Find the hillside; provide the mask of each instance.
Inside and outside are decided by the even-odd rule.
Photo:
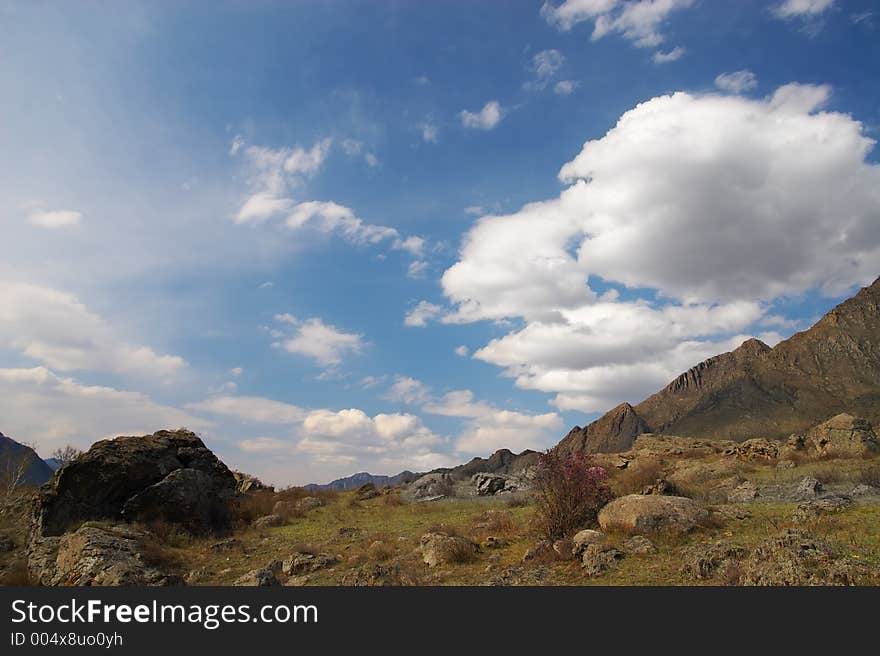
[[[393,476],[381,475],[375,475],[365,472],[360,472],[347,477],[334,480],[326,484],[318,484],[312,483],[304,486],[305,489],[316,490],[336,490],[341,491],[355,489],[362,485],[370,483],[378,487],[389,485],[394,486],[408,483],[416,479],[419,475],[407,470]]]
[[[17,478],[19,470],[23,468],[20,479],[19,484],[30,486],[40,486],[52,477],[53,471],[36,453],[33,449],[14,440],[0,433],[0,481],[4,486],[8,485],[11,478]]]
[[[808,330],[796,334],[772,348],[755,339],[748,340],[734,351],[713,357],[684,372],[663,389],[635,406],[622,404],[584,428],[576,427],[560,442],[560,448],[567,451],[609,452],[625,450],[641,432],[652,432],[741,441],[753,437],[784,438],[843,411],[864,417],[876,424],[880,421],[880,283],[879,279],[833,309]]]

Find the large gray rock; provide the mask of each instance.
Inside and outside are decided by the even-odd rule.
[[[817,499],[813,499],[799,504],[793,516],[794,520],[803,521],[817,518],[821,516],[841,512],[854,506],[855,502],[849,497],[841,495],[832,495]]]
[[[68,533],[59,538],[44,539],[37,545],[33,545],[29,554],[28,566],[31,579],[35,584],[55,586],[147,586],[181,584],[181,577],[160,571],[146,562],[143,555],[144,543],[153,539],[148,533],[120,525],[106,527],[86,524],[74,532]]]
[[[196,534],[227,529],[230,520],[228,506],[237,486],[233,474],[203,443],[199,437],[188,431],[159,431],[152,435],[137,437],[128,436],[99,441],[75,460],[58,470],[36,499],[33,514],[33,531],[36,538],[62,535],[70,526],[90,520],[162,520],[174,523]]]
[[[470,540],[457,536],[451,536],[443,533],[431,532],[422,536],[420,540],[420,548],[424,563],[431,567],[449,563],[454,564],[470,561],[474,559],[479,550],[479,546]]]
[[[572,538],[572,555],[579,558],[588,545],[602,543],[605,539],[605,535],[599,531],[591,529],[585,529],[576,533]]]
[[[232,585],[240,587],[269,587],[280,586],[281,584],[276,575],[275,571],[270,566],[252,570],[237,579]]]
[[[708,511],[691,499],[683,497],[652,495],[628,495],[614,500],[605,506],[598,515],[599,524],[603,530],[618,530],[632,534],[647,534],[665,531],[678,534],[688,532],[705,522],[708,518]]]
[[[812,476],[805,476],[797,485],[794,492],[795,499],[811,499],[816,497],[823,491],[823,487],[822,483]]]
[[[326,553],[320,553],[316,554],[295,552],[288,558],[283,561],[281,571],[286,575],[304,574],[313,572],[333,566],[338,562],[338,558],[332,554]]]
[[[880,443],[870,423],[865,419],[854,417],[848,414],[839,414],[813,428],[807,432],[804,441],[807,448],[814,451],[820,455],[843,457],[858,457],[880,451]]]
[[[744,481],[730,492],[728,495],[728,503],[742,503],[754,501],[759,494],[757,486],[752,481]]]
[[[609,545],[593,543],[587,546],[582,555],[582,565],[586,574],[591,577],[602,575],[607,571],[617,566],[620,560],[624,558],[624,553],[617,549]]]

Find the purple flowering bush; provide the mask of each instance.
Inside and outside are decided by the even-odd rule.
[[[595,524],[599,510],[615,497],[607,481],[607,474],[604,468],[597,466],[589,455],[581,453],[563,454],[552,448],[541,455],[537,464],[535,478],[533,482],[533,495],[535,500],[537,527],[543,536],[549,539],[557,539],[569,536],[576,531]]]

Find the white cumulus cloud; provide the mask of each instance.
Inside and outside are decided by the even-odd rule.
[[[289,315],[281,315],[291,319],[290,323],[295,327],[293,335],[280,340],[273,345],[291,353],[301,355],[312,359],[319,365],[325,367],[334,367],[340,365],[346,356],[359,354],[367,347],[362,334],[346,333],[332,325],[326,324],[319,318],[311,318],[303,321],[299,321]]]
[[[880,168],[866,158],[874,144],[853,116],[821,110],[831,96],[828,86],[789,84],[763,99],[680,92],[651,99],[626,112],[608,133],[585,144],[579,156],[563,166],[558,177],[570,185],[555,199],[530,204],[510,215],[481,217],[465,236],[458,260],[442,277],[443,291],[454,306],[444,322],[520,319],[524,325],[478,350],[473,357],[498,365],[523,388],[555,393],[558,408],[597,411],[623,400],[635,401],[701,359],[735,346],[751,332],[775,299],[817,288],[833,296],[876,278],[880,251]],[[591,288],[591,277],[617,285],[601,295]]]
[[[754,73],[748,70],[740,70],[733,72],[719,74],[715,79],[715,85],[722,90],[734,93],[739,94],[757,87],[757,78]]]
[[[148,346],[129,343],[120,337],[108,322],[90,310],[72,294],[38,285],[0,280],[0,346],[19,352],[58,371],[92,370],[164,378],[174,375],[187,365],[180,356],[159,354]]]
[[[660,30],[669,15],[676,11],[689,8],[696,4],[696,0],[564,0],[561,4],[555,5],[550,2],[545,2],[541,10],[542,15],[550,24],[565,32],[581,22],[593,21],[592,39],[597,40],[611,33],[618,33],[638,47],[654,47],[663,42],[664,37]]]
[[[78,225],[81,223],[83,216],[81,212],[72,210],[54,210],[50,211],[37,211],[29,214],[27,220],[31,225],[44,228],[63,228]]]
[[[473,112],[466,110],[462,110],[459,115],[462,124],[465,128],[485,130],[492,130],[499,124],[503,117],[503,109],[498,101],[492,100],[485,104],[483,108],[477,112]]]

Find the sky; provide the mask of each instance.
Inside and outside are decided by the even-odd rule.
[[[48,454],[67,443],[82,448],[105,437],[183,427],[196,431],[227,464],[277,485],[323,482],[359,471],[384,474],[451,466],[501,449],[544,449],[622,401],[636,403],[694,364],[756,336],[771,345],[791,335],[880,274],[880,9],[871,0],[579,0],[322,2],[0,2],[0,431]]]

